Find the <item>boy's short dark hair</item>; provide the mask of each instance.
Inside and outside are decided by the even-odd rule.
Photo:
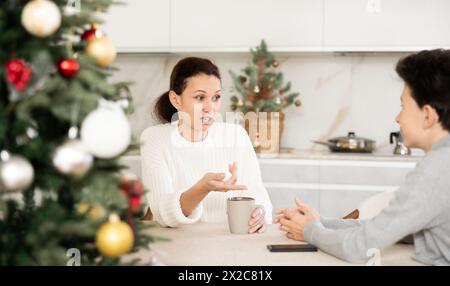
[[[402,59],[397,63],[396,70],[398,74],[405,82],[411,90],[411,95],[417,103],[420,108],[427,104],[434,108],[439,116],[439,121],[444,129],[450,132],[450,50],[439,49],[422,51],[418,53],[410,55]]]

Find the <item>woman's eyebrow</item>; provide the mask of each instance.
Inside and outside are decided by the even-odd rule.
[[[208,93],[206,91],[202,90],[196,90],[193,92],[199,92]],[[215,93],[220,92],[221,92],[221,89],[220,89],[216,91],[215,92]]]

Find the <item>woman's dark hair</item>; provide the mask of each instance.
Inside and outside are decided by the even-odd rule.
[[[410,55],[402,59],[397,63],[396,70],[398,74],[405,82],[411,91],[411,95],[419,106],[429,105],[435,109],[439,117],[439,120],[443,128],[450,132],[450,50],[439,49],[422,51],[418,53]]]
[[[195,57],[189,57],[181,60],[176,64],[172,71],[170,78],[170,86],[169,90],[160,96],[157,100],[154,108],[154,112],[159,120],[163,123],[171,122],[173,115],[178,112],[171,103],[169,97],[169,92],[170,90],[174,91],[177,95],[181,95],[186,87],[188,78],[201,74],[216,76],[219,80],[221,79],[219,70],[217,66],[207,59]]]

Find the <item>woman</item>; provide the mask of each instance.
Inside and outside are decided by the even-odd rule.
[[[258,205],[252,213],[249,223],[249,233],[262,232],[271,221],[272,207],[269,197],[261,179],[259,166],[253,148],[245,130],[237,125],[217,122],[221,105],[221,80],[218,68],[208,59],[189,57],[178,62],[172,72],[170,79],[170,90],[161,96],[155,106],[155,113],[163,124],[147,128],[141,135],[141,150],[143,181],[148,191],[147,196],[148,203],[155,220],[162,225],[172,227],[199,221],[210,222],[226,221],[226,198],[234,196],[246,196],[253,197]],[[227,170],[231,177],[225,179]],[[240,185],[236,184],[239,178]]]

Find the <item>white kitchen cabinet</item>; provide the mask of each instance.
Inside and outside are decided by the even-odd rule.
[[[170,46],[170,0],[124,0],[125,5],[113,5],[104,17],[105,22],[102,28],[112,40],[119,52],[169,52]]]
[[[261,172],[264,183],[269,193],[274,209],[295,206],[293,199],[296,196],[319,211],[323,215],[329,217],[341,217],[358,207],[358,205],[369,197],[385,191],[395,191],[404,180],[406,176],[415,166],[416,162],[405,157],[405,161],[383,160],[358,160],[318,159],[314,160],[297,158],[278,159],[260,159]]]
[[[367,191],[361,190],[357,191],[353,190],[349,191],[343,190],[342,189],[338,190],[328,189],[330,190],[321,190],[319,198],[320,204],[320,214],[325,217],[334,218],[339,218],[344,216],[348,214],[354,210],[359,204],[369,198],[379,193],[375,191]]]
[[[239,51],[248,52],[249,48],[258,45],[264,38],[272,51],[296,51],[320,49],[322,42],[322,1],[298,0],[191,0],[172,0],[171,15],[171,48],[173,52],[196,51]]]
[[[438,47],[450,47],[450,1],[445,0],[340,0],[324,0],[324,49],[335,51],[339,50],[358,51],[410,51]]]
[[[366,51],[415,51],[423,49],[450,47],[450,18],[447,13],[450,9],[450,0],[314,0],[125,0],[126,5],[114,5],[104,17],[105,22],[103,27],[120,52],[248,52],[249,48],[257,46],[261,39],[265,39],[271,51],[277,52]]]
[[[308,189],[307,187],[301,188],[294,188],[284,187],[269,183],[265,185],[266,189],[269,194],[273,208],[273,215],[275,215],[274,211],[278,208],[284,208],[288,207],[292,208],[296,207],[294,200],[295,197],[299,197],[303,201],[315,209],[319,210],[320,206],[320,193],[315,189]]]

